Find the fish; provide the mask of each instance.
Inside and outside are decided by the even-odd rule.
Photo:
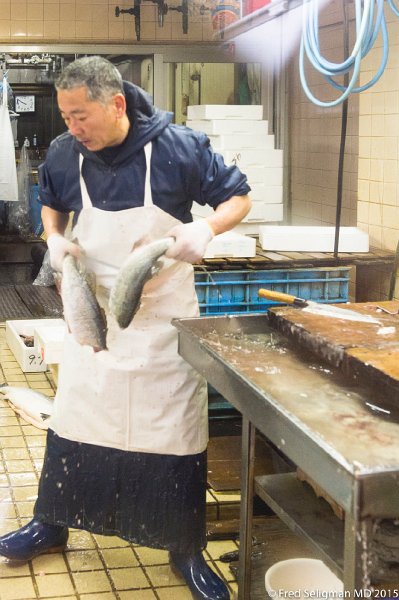
[[[63,260],[61,286],[61,296],[63,304],[64,313],[64,317],[69,330],[72,335],[77,342],[82,345],[89,345],[96,351],[106,350],[106,344],[107,324],[103,311],[98,302],[92,287],[89,276],[80,262],[71,254],[67,254]]]
[[[120,328],[124,329],[128,327],[140,306],[140,302],[144,284],[155,274],[159,271],[159,264],[157,267],[157,261],[171,246],[175,240],[171,237],[167,237],[152,242],[135,249],[128,256],[122,265],[115,279],[115,281],[110,291],[109,304],[110,313],[114,316]]]
[[[18,414],[27,422],[41,429],[48,429],[48,420],[52,413],[54,400],[46,395],[26,387],[11,386],[3,383],[0,387],[0,394],[2,394],[4,399],[8,401],[11,407]]]

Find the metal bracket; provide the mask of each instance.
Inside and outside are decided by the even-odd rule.
[[[141,25],[141,0],[134,0],[134,7],[127,9],[121,9],[119,6],[115,7],[115,16],[118,17],[122,14],[125,13],[133,15],[135,19],[135,31],[137,40],[140,41],[141,28],[140,23]]]
[[[169,11],[176,11],[182,13],[182,25],[183,33],[187,34],[188,30],[188,0],[182,0],[181,5],[177,6],[170,6],[163,0],[141,0],[144,1],[149,1],[157,5],[158,19],[158,23],[160,27],[164,27],[164,19]]]
[[[184,34],[188,34],[188,0],[182,0],[182,4],[176,7],[168,7],[168,10],[173,10],[181,13],[182,15],[182,29]]]
[[[168,6],[164,0],[150,0],[152,3],[157,5],[158,21],[158,25],[163,28],[164,22],[164,18],[168,11]]]
[[[161,28],[164,24],[164,18],[168,11],[176,11],[182,13],[182,29],[184,34],[188,34],[188,0],[183,0],[180,6],[170,6],[163,0],[148,0],[157,5],[158,13],[158,23]],[[137,40],[140,41],[141,6],[141,2],[145,0],[134,0],[134,7],[127,9],[121,9],[118,5],[115,9],[115,16],[118,17],[122,14],[125,13],[133,15],[135,19],[135,31]]]

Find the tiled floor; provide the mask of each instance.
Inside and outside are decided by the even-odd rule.
[[[184,582],[173,574],[168,564],[167,552],[137,546],[116,538],[94,535],[83,531],[71,530],[68,546],[64,553],[43,555],[31,562],[14,566],[0,557],[0,600],[31,600],[35,599],[58,600],[191,600],[191,595]],[[0,399],[0,535],[16,529],[30,521],[37,492],[37,486],[45,448],[45,432],[26,423],[11,409],[5,400]],[[6,343],[4,329],[0,327],[0,383],[5,382],[10,385],[31,387],[50,396],[54,395],[55,383],[48,373],[23,373]],[[204,555],[213,568],[227,581],[234,599],[237,586],[227,564],[218,560],[223,553],[237,549],[236,541],[209,542]],[[219,496],[213,492],[208,492],[208,514],[218,519],[223,511],[237,511],[237,497],[233,495]]]

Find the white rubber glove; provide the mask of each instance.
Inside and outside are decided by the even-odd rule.
[[[50,263],[53,269],[58,271],[62,271],[62,263],[64,258],[67,253],[71,254],[79,258],[81,253],[80,249],[78,245],[66,239],[65,237],[58,233],[52,233],[47,239],[47,244],[49,252],[50,258]]]
[[[175,242],[166,253],[165,256],[174,259],[191,263],[199,262],[203,257],[208,244],[215,235],[211,227],[205,219],[201,219],[190,223],[177,225],[168,232],[165,237],[175,237]]]

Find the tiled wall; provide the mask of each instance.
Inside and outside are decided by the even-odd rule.
[[[292,60],[288,70],[290,117],[289,127],[290,131],[289,140],[291,155],[291,179],[290,183],[291,223],[295,225],[334,225],[336,217],[338,161],[339,156],[342,104],[332,108],[321,108],[312,103],[303,91],[299,75],[298,59],[296,55]],[[341,220],[341,226],[356,226],[358,138],[358,97],[354,94],[349,102]],[[335,22],[343,16],[336,14],[335,3],[332,1],[324,15],[324,23],[320,31],[320,39],[323,53],[329,60],[337,62],[343,59],[343,48],[342,25]],[[306,73],[308,85],[315,96],[324,102],[334,100],[339,95],[312,66],[306,61]]]
[[[395,251],[399,236],[399,164],[398,160],[399,110],[399,19],[386,7],[385,13],[388,22],[389,52],[388,64],[379,82],[371,88],[360,95],[359,114],[359,171],[358,194],[358,223],[361,228],[369,233],[371,243],[377,247]],[[363,83],[368,82],[378,68],[381,57],[381,42],[379,39],[375,48],[363,61],[361,78]],[[379,270],[370,282],[370,293],[383,298],[387,296],[389,278]],[[399,297],[399,287],[397,282],[395,297]]]
[[[395,251],[399,235],[399,18],[393,15],[386,2],[385,13],[388,22],[389,56],[387,67],[378,83],[368,90],[350,97],[343,199],[342,225],[356,225],[369,233],[370,245],[377,248]],[[292,224],[334,225],[335,220],[336,194],[341,106],[332,109],[318,108],[307,99],[301,87],[297,60],[290,65],[289,75],[291,100],[290,141],[292,156],[291,194],[292,204]],[[382,300],[388,298],[391,270],[386,267],[362,270],[362,276],[357,278],[357,297],[361,300]],[[330,24],[322,28],[321,41],[328,58],[338,61],[342,59],[342,26]],[[381,40],[378,39],[372,51],[363,59],[360,80],[362,84],[370,80],[377,70],[381,59]],[[320,76],[308,68],[310,87],[320,99],[334,99],[337,93],[321,80]],[[397,281],[395,297],[399,299],[399,281]],[[330,22],[337,21],[337,14]]]
[[[136,41],[133,15],[125,14],[115,17],[115,6],[125,9],[133,7],[134,0],[0,0],[0,42],[76,42],[84,42],[91,40],[104,43]],[[186,40],[195,41],[204,41],[211,40],[214,34],[210,11],[210,0],[189,2],[189,23],[187,35],[182,32],[182,14],[171,10],[165,15],[163,28],[158,25],[157,6],[151,2],[141,2],[141,41],[161,42]],[[180,0],[168,2],[169,7],[181,5]],[[205,9],[201,15],[200,9],[202,5]]]

